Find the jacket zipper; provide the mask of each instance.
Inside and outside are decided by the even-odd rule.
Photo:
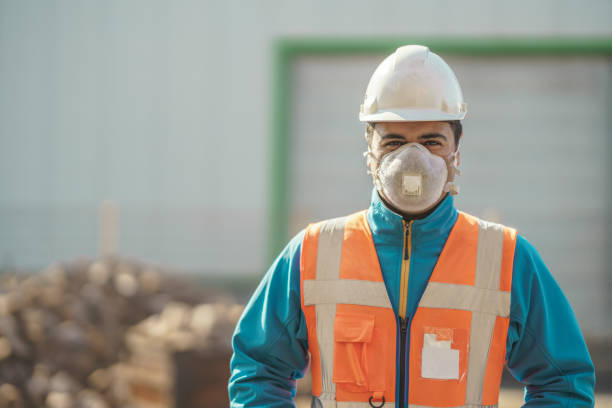
[[[402,220],[404,231],[404,240],[401,273],[399,308],[398,310],[400,319],[400,361],[399,384],[399,408],[404,408],[405,403],[406,377],[406,356],[408,324],[407,309],[408,286],[409,278],[411,251],[412,247],[411,240],[412,221],[407,222]]]

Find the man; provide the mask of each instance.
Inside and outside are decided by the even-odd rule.
[[[375,183],[369,210],[311,225],[293,238],[271,267],[250,300],[234,334],[229,392],[233,407],[293,407],[296,379],[301,378],[310,361],[313,382],[313,407],[496,407],[504,363],[515,377],[526,385],[525,406],[593,407],[594,368],[572,309],[534,248],[512,228],[480,220],[455,209],[452,196],[459,191],[453,182],[458,172],[461,123],[466,111],[458,81],[448,65],[426,47],[412,45],[401,47],[381,63],[370,79],[359,119],[366,123],[367,165]]]

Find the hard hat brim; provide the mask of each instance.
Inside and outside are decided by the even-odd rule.
[[[359,120],[362,122],[405,122],[428,121],[438,121],[463,120],[465,116],[466,112],[464,111],[454,114],[438,110],[413,110],[400,109],[396,110],[381,110],[372,114],[359,113]]]

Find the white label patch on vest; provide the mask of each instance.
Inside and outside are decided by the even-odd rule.
[[[425,333],[424,337],[422,353],[421,377],[424,378],[450,380],[450,379],[459,380],[459,350],[451,349],[451,340],[438,340],[438,336],[434,333]]]
[[[422,193],[422,175],[418,174],[403,174],[402,185],[402,189],[404,194],[412,196],[420,196]]]

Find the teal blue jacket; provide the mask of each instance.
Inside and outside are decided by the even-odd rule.
[[[507,367],[513,376],[525,385],[525,407],[592,407],[594,403],[594,368],[578,324],[570,305],[536,250],[520,234],[517,238],[513,268],[510,320],[506,353]],[[308,365],[308,343],[306,325],[300,303],[300,256],[303,231],[292,239],[272,265],[251,297],[235,330],[232,342],[234,352],[231,362],[231,375],[228,388],[232,407],[294,407],[296,380],[302,377]],[[407,315],[412,317],[448,236],[458,216],[452,197],[448,195],[430,215],[413,223]],[[398,310],[403,235],[402,217],[387,208],[374,190],[367,216],[386,287],[396,315]]]

